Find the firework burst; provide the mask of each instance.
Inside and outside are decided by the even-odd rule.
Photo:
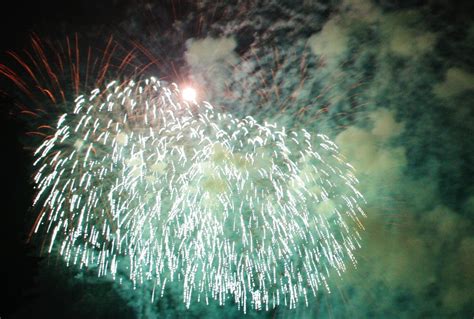
[[[115,278],[126,272],[135,285],[150,280],[155,287],[153,295],[162,294],[167,283],[175,281],[183,285],[185,303],[188,308],[192,301],[215,299],[222,305],[230,296],[240,308],[270,309],[282,303],[293,309],[301,300],[308,304],[308,298],[322,288],[329,290],[328,278],[332,272],[340,273],[345,270],[347,261],[356,262],[353,253],[359,245],[359,230],[363,228],[360,218],[366,216],[358,203],[364,199],[356,189],[357,181],[352,167],[343,160],[336,145],[324,134],[313,135],[304,130],[288,131],[283,127],[267,123],[259,123],[250,116],[240,119],[219,111],[207,102],[197,103],[183,98],[178,87],[151,79],[123,84],[112,82],[102,91],[94,89],[89,96],[78,96],[73,109],[60,116],[54,134],[40,145],[35,152],[36,182],[37,194],[33,204],[41,209],[33,231],[45,233],[49,252],[58,252],[68,263],[86,267],[98,267],[99,276],[109,275]]]

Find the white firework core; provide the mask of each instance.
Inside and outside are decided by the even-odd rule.
[[[187,87],[183,89],[182,96],[185,101],[192,102],[196,101],[197,95],[195,88]]]
[[[354,252],[360,245],[361,218],[365,215],[358,202],[365,200],[356,188],[357,180],[352,167],[343,160],[336,145],[326,136],[305,131],[286,131],[284,127],[266,123],[262,125],[251,117],[240,119],[216,110],[208,103],[188,103],[179,93],[177,86],[166,86],[155,78],[120,85],[113,82],[101,93],[97,88],[88,96],[77,97],[74,109],[60,117],[54,136],[44,141],[35,154],[37,196],[33,204],[42,207],[35,226],[35,231],[43,230],[47,236],[50,252],[54,250],[63,256],[68,264],[98,268],[99,275],[117,276],[126,272],[135,285],[148,280],[162,293],[167,282],[175,281],[183,286],[185,304],[188,308],[192,301],[215,299],[221,304],[231,297],[240,308],[271,309],[283,303],[291,308],[313,296],[322,288],[329,290],[328,279],[332,272],[339,274],[345,271],[347,262],[355,263]]]

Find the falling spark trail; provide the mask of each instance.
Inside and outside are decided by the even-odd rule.
[[[230,296],[244,312],[250,306],[256,309],[271,309],[283,303],[293,309],[301,301],[307,305],[310,294],[316,295],[321,288],[329,290],[328,277],[332,269],[339,275],[346,270],[345,259],[355,263],[353,252],[360,244],[361,217],[366,216],[356,201],[365,199],[358,190],[353,168],[342,160],[336,144],[323,134],[313,135],[306,131],[290,131],[271,123],[260,124],[250,115],[241,120],[216,110],[209,104],[183,99],[176,85],[167,86],[153,77],[144,81],[131,82],[124,86],[114,82],[108,84],[103,92],[95,88],[89,97],[81,96],[76,99],[74,108],[59,117],[55,134],[40,145],[35,153],[37,195],[33,204],[41,208],[34,232],[44,231],[49,239],[49,252],[55,251],[62,255],[68,264],[77,264],[81,267],[98,267],[99,276],[111,275],[114,279],[126,273],[135,286],[149,279],[153,282],[153,298],[159,298],[168,282],[179,282],[183,287],[183,301],[188,308],[193,300],[207,300],[211,297],[223,305]]]

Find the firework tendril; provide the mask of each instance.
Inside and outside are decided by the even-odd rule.
[[[115,279],[125,273],[136,286],[150,280],[154,285],[153,298],[162,294],[168,282],[182,284],[184,301],[187,307],[194,301],[214,299],[223,305],[230,296],[240,308],[270,309],[283,304],[291,308],[317,294],[320,289],[329,290],[328,278],[333,273],[340,274],[346,270],[347,262],[356,263],[354,252],[360,245],[361,220],[365,215],[359,203],[365,199],[356,188],[358,183],[351,165],[345,162],[336,145],[324,134],[311,134],[305,130],[291,131],[275,124],[260,123],[250,116],[238,119],[206,102],[189,102],[182,98],[178,87],[151,78],[123,84],[112,82],[104,90],[94,89],[89,96],[78,96],[72,109],[60,116],[54,134],[40,144],[35,153],[35,182],[37,193],[33,202],[40,212],[34,226],[34,232],[44,234],[48,251],[58,253],[70,264],[97,269],[99,276],[110,276]]]

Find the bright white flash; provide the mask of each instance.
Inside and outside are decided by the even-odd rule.
[[[182,94],[182,96],[184,100],[192,102],[196,100],[196,98],[197,94],[195,89],[190,87],[186,87],[188,88],[183,89]]]

